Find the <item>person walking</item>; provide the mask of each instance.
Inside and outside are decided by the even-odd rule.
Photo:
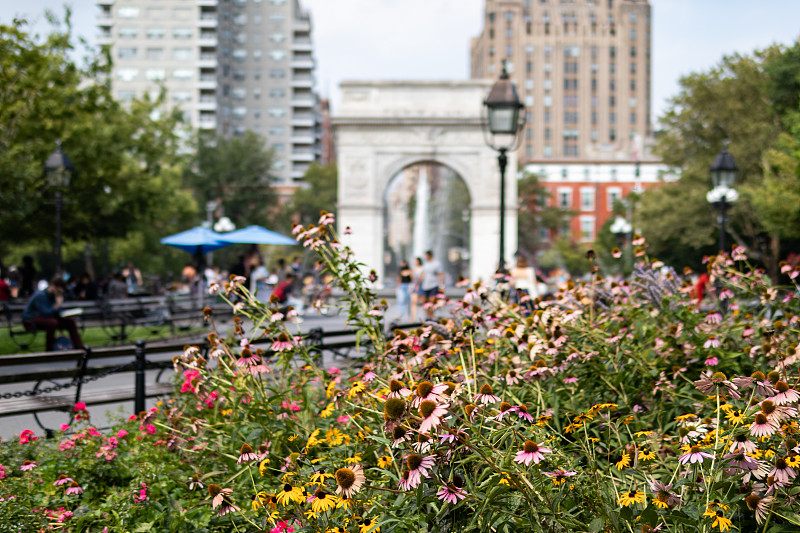
[[[411,302],[410,295],[411,284],[413,280],[413,272],[407,261],[403,260],[401,264],[398,272],[396,289],[397,311],[398,319],[403,320],[411,317],[411,309],[410,304]]]
[[[417,310],[421,300],[422,300],[422,290],[420,286],[420,278],[422,270],[422,258],[417,257],[414,262],[414,266],[412,270],[413,278],[411,289],[410,300],[411,311],[410,309],[410,319],[411,323],[415,323],[417,319]]]
[[[33,257],[29,255],[25,255],[22,260],[22,266],[19,270],[20,280],[20,286],[18,294],[18,297],[22,298],[31,296],[36,291],[36,284],[37,272],[34,266],[34,261]]]
[[[441,287],[444,287],[444,274],[440,262],[434,259],[432,251],[429,250],[425,252],[425,260],[422,265],[422,269],[420,275],[420,288],[422,292],[423,302],[423,306],[430,304],[425,307],[426,315],[429,320],[433,318],[434,310],[434,304]]]
[[[47,288],[37,291],[27,303],[23,313],[23,324],[27,331],[43,330],[46,334],[46,351],[53,351],[55,342],[55,333],[57,329],[64,329],[68,331],[74,349],[83,349],[83,344],[74,319],[61,316],[61,307],[66,289],[66,283],[62,277],[54,276]]]
[[[515,298],[515,302],[520,304],[520,306],[527,310],[528,314],[533,311],[533,304],[532,300],[538,296],[535,270],[529,266],[525,257],[519,255],[515,267],[511,269],[510,273],[515,291],[514,294]]]

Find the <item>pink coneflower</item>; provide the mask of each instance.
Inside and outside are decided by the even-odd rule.
[[[508,371],[505,377],[506,382],[510,387],[516,384],[520,381],[520,377],[516,370],[512,369]]]
[[[787,464],[785,458],[778,458],[772,470],[770,471],[769,476],[774,476],[777,482],[785,484],[796,477],[796,473],[794,469]]]
[[[398,425],[392,429],[392,447],[395,448],[401,445],[411,439],[411,434],[404,426]]]
[[[532,461],[537,464],[544,458],[544,454],[552,453],[551,449],[543,447],[531,440],[527,440],[524,444],[523,449],[515,454],[514,462],[515,462],[529,466]]]
[[[257,365],[261,359],[257,353],[253,353],[249,348],[244,348],[241,353],[239,359],[237,359],[236,364],[239,367],[249,367]]]
[[[753,442],[749,440],[748,436],[745,434],[740,434],[735,436],[732,443],[730,447],[730,452],[734,452],[738,450],[748,453],[753,453],[757,449],[757,445]]]
[[[438,426],[441,422],[441,418],[446,415],[449,404],[438,404],[435,402],[429,400],[425,400],[419,404],[419,413],[423,418],[419,430],[422,433],[428,433],[429,430]]]
[[[705,366],[707,366],[711,367],[716,366],[719,364],[719,359],[715,356],[714,356],[707,358],[704,362]]]
[[[712,374],[706,371],[699,380],[695,380],[694,384],[698,390],[707,395],[716,395],[721,391],[735,399],[740,399],[737,386],[727,379],[726,375],[721,372],[716,372]]]
[[[336,494],[344,498],[350,498],[361,489],[366,481],[362,466],[357,464],[336,470],[334,475],[337,485]]]
[[[774,386],[777,394],[769,399],[778,405],[783,405],[796,402],[800,399],[800,394],[795,390],[790,388],[786,382],[782,381],[777,381]]]
[[[229,497],[232,493],[232,489],[228,488],[222,488],[216,484],[210,484],[208,487],[209,494],[212,498],[212,509],[219,507],[218,516],[222,516],[230,512],[240,511],[240,508],[236,506],[230,501]]]
[[[513,413],[515,412],[510,404],[506,402],[502,402],[499,407],[499,412],[494,418],[497,420],[501,420],[507,414]]]
[[[654,480],[649,480],[650,489],[657,499],[665,504],[669,507],[674,507],[681,503],[681,498],[671,490],[674,484],[665,484],[662,482]]]
[[[763,437],[772,435],[778,430],[777,424],[769,420],[765,414],[761,413],[756,413],[754,420],[750,427],[750,434],[756,437]]]
[[[759,469],[759,462],[755,459],[751,457],[745,452],[742,450],[738,450],[737,452],[725,455],[722,459],[728,460],[728,465],[736,469],[744,471],[751,471]]]
[[[295,346],[287,334],[282,332],[278,336],[271,346],[271,351],[279,352],[289,350]]]
[[[464,499],[467,495],[466,491],[462,488],[463,484],[463,479],[458,475],[454,475],[453,480],[450,482],[445,484],[437,493],[438,499],[451,504],[456,504],[460,499]]]
[[[412,401],[412,407],[418,407],[421,402],[428,400],[438,402],[443,400],[442,396],[447,390],[449,386],[445,383],[434,384],[428,381],[421,381],[416,388],[416,396]]]
[[[718,348],[721,346],[721,342],[714,335],[710,335],[704,344],[704,348]]]
[[[475,397],[473,401],[476,403],[480,403],[484,405],[488,405],[492,403],[496,403],[501,401],[501,398],[493,394],[493,390],[491,386],[486,384],[480,388],[479,393]]]
[[[53,484],[55,486],[59,486],[70,483],[74,481],[72,478],[70,478],[63,474],[60,474],[57,479]]]
[[[768,420],[778,426],[785,421],[793,418],[797,416],[797,411],[794,407],[777,405],[771,400],[763,400],[760,405],[762,413],[767,416]]]
[[[429,470],[432,469],[435,464],[435,458],[432,456],[423,457],[418,454],[411,454],[406,459],[406,464],[409,470],[408,484],[409,488],[416,488],[421,482],[424,477],[429,477]]]
[[[566,384],[577,384],[579,380],[578,379],[577,377],[572,376],[568,376],[561,381]]]
[[[369,367],[365,367],[362,369],[363,375],[361,379],[361,380],[367,383],[369,383],[374,380],[377,376],[377,374]]]
[[[194,490],[200,488],[201,490],[204,486],[204,483],[198,474],[195,474],[190,477],[188,482],[190,490]]]
[[[766,520],[770,513],[770,508],[775,498],[771,496],[763,497],[755,494],[751,494],[744,498],[749,509],[755,512],[757,523],[761,524]]]
[[[394,379],[390,381],[389,386],[390,393],[387,395],[387,399],[396,398],[404,398],[410,395],[412,392],[409,388],[405,387],[403,383],[398,380]]]
[[[555,485],[560,485],[565,482],[567,478],[577,475],[577,472],[573,471],[566,471],[562,469],[558,469],[552,472],[543,472],[543,474],[548,476],[552,478]]]
[[[254,453],[252,448],[249,444],[245,443],[241,446],[240,455],[237,461],[237,464],[241,464],[254,461],[258,461],[259,459],[258,454]]]
[[[39,439],[35,435],[33,430],[28,429],[24,429],[21,433],[20,431],[19,440],[20,444],[26,444],[33,441]]]
[[[453,443],[457,441],[462,442],[466,442],[468,435],[466,430],[458,429],[451,429],[449,433],[447,433],[440,435],[440,443],[442,444],[446,442]]]
[[[65,489],[65,494],[68,495],[79,495],[83,493],[83,490],[76,481],[72,481],[69,487]]]
[[[686,453],[679,457],[679,462],[682,464],[687,464],[702,463],[706,459],[712,459],[715,457],[713,455],[706,452],[703,452],[699,446],[691,446],[689,450]]]
[[[37,467],[37,463],[29,460],[25,460],[21,466],[20,469],[23,471],[30,471]]]
[[[517,414],[519,418],[531,423],[535,420],[532,415],[528,413],[526,405],[519,405],[511,408],[511,410]]]

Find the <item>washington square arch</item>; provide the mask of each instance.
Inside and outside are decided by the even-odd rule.
[[[410,263],[429,249],[443,265],[449,287],[461,276],[488,281],[497,268],[499,257],[499,171],[496,152],[486,146],[481,128],[481,107],[493,82],[481,80],[463,81],[346,81],[341,84],[342,95],[340,108],[334,119],[339,169],[338,194],[338,230],[341,236],[348,225],[353,233],[345,238],[358,259],[392,286],[399,262],[406,260]],[[509,153],[506,193],[505,232],[505,260],[509,259],[517,247],[517,192],[515,184],[516,156]]]

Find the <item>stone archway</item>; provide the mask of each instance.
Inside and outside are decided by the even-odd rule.
[[[480,124],[481,104],[491,86],[491,81],[470,80],[438,82],[432,81],[409,82],[375,81],[342,83],[342,104],[334,119],[339,170],[339,192],[338,223],[341,232],[348,225],[354,230],[348,241],[357,259],[376,271],[382,280],[384,274],[383,197],[390,180],[401,170],[419,161],[438,163],[452,169],[465,181],[471,199],[469,236],[470,246],[470,279],[488,279],[497,267],[499,239],[499,172],[495,153],[485,145]],[[506,261],[516,251],[517,207],[514,182],[516,159],[513,153],[509,158],[508,185],[506,189]]]

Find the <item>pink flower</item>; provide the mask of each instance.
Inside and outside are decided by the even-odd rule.
[[[409,490],[418,487],[424,477],[429,477],[429,472],[435,465],[435,458],[432,456],[423,457],[417,454],[411,454],[406,459],[406,464],[408,468],[408,478],[401,479],[400,490]]]
[[[26,429],[21,432],[19,436],[19,440],[20,444],[26,444],[39,438],[34,435],[34,430]]]
[[[146,424],[148,425],[141,425],[139,428],[140,431],[145,431],[150,434],[155,434],[156,430],[155,426],[151,424]]]
[[[30,471],[37,467],[37,463],[29,460],[25,460],[21,466],[20,469],[23,471]]]
[[[437,493],[438,499],[451,504],[456,504],[459,499],[464,499],[468,493],[460,486],[464,483],[463,482],[460,477],[456,476],[453,482],[445,484]]]
[[[6,477],[5,468],[4,466],[0,464],[0,479],[2,479]]]
[[[146,483],[142,482],[141,487],[138,492],[138,494],[134,494],[133,499],[138,503],[144,502],[147,498],[147,487]]]
[[[419,413],[423,418],[419,431],[424,434],[436,427],[441,423],[441,418],[446,415],[449,404],[439,404],[429,400],[427,400],[420,403],[419,409]]]
[[[60,426],[60,431],[65,432],[70,428],[69,424],[63,423]]]
[[[713,455],[706,452],[703,452],[699,446],[692,446],[686,453],[679,457],[679,462],[682,464],[687,464],[702,463],[706,459],[712,459],[715,457]]]
[[[349,423],[350,417],[347,415],[343,415],[338,417],[337,416],[336,422],[342,424],[346,424],[348,421]]]
[[[531,462],[537,464],[544,458],[544,454],[552,453],[552,450],[541,446],[533,441],[529,440],[525,442],[522,450],[515,455],[514,462],[515,462],[529,466]]]
[[[190,392],[194,393],[197,392],[196,385],[200,373],[199,370],[191,369],[184,371],[184,382],[182,385],[181,392]]]
[[[285,351],[292,349],[294,345],[291,340],[287,334],[282,332],[278,336],[271,346],[271,350],[277,352]]]
[[[74,410],[77,411],[85,411],[86,409],[86,404],[83,402],[77,402],[74,406]]]
[[[501,398],[493,394],[493,390],[491,386],[486,384],[479,389],[479,393],[475,396],[473,402],[485,405],[500,402]]]
[[[65,495],[79,495],[83,493],[83,490],[76,481],[72,481],[69,486],[65,491]]]
[[[289,402],[285,401],[282,401],[282,408],[297,412],[301,410],[301,408],[295,401]]]
[[[120,429],[116,435],[117,439],[120,439],[128,435],[128,433],[126,430],[122,429]]]
[[[73,482],[74,480],[70,478],[63,474],[60,474],[57,479],[53,484],[54,486],[58,486]]]

